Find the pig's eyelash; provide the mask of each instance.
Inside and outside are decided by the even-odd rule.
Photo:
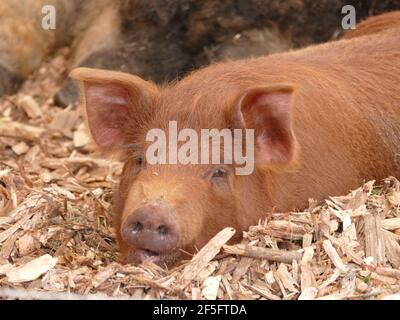
[[[143,153],[141,149],[141,144],[137,143],[131,143],[127,144],[120,145],[115,149],[130,151],[124,154],[126,154],[126,157],[124,157],[123,161],[132,160],[135,162],[139,162],[139,160],[143,161],[144,159]]]
[[[132,144],[127,144],[112,146],[110,151],[115,151],[115,152],[123,150],[131,149],[130,151],[141,148],[139,143],[130,143]]]
[[[141,152],[137,151],[132,154],[131,158],[137,166],[141,168],[142,170],[146,165],[146,160],[144,154]]]
[[[129,158],[135,158],[142,155],[141,146],[141,144],[137,143],[131,143],[129,144],[125,144],[118,146],[118,150],[119,149],[125,150],[129,152]]]
[[[135,162],[140,162],[140,161],[144,162],[144,157],[142,152],[138,151],[134,151],[130,153],[129,159],[133,160]]]
[[[118,146],[118,148],[125,149],[134,149],[132,150],[139,149],[137,148],[141,145],[138,143],[128,143],[130,144],[125,144]]]

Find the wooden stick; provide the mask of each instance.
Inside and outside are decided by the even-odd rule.
[[[269,300],[281,300],[281,298],[279,296],[275,295],[269,291],[266,287],[263,289],[251,285],[243,284],[244,287],[251,290]]]
[[[80,157],[60,158],[49,158],[44,160],[41,164],[44,167],[51,169],[56,169],[64,165],[71,165],[75,167],[78,167],[83,165],[90,166],[104,167],[108,167],[112,165],[117,167],[122,167],[122,163],[118,161],[109,160],[105,159],[91,157],[87,157],[79,156]]]
[[[74,293],[60,292],[50,292],[34,290],[19,289],[7,288],[0,288],[0,296],[7,299],[30,300],[136,300],[126,296],[116,297],[112,297],[105,294],[92,294],[82,295]]]
[[[316,279],[312,269],[309,263],[300,262],[300,272],[301,270],[300,278],[301,290],[302,292],[306,290],[306,288],[311,287],[316,287],[317,285]]]
[[[340,271],[345,272],[347,271],[347,267],[343,262],[336,250],[333,246],[330,240],[324,240],[323,243],[323,247],[325,251],[335,266],[335,267],[339,269]]]
[[[318,289],[314,287],[306,287],[302,292],[298,298],[298,300],[313,300],[317,297],[318,293]]]
[[[395,218],[387,219],[386,219],[382,221],[382,227],[387,230],[393,230],[400,229],[400,217]]]
[[[0,136],[4,136],[8,137],[17,138],[25,140],[38,140],[42,134],[42,133],[46,132],[44,128],[37,127],[21,123],[15,121],[11,121],[2,119],[0,119]]]
[[[400,279],[400,270],[391,268],[383,267],[377,267],[375,271],[379,274],[383,276],[386,276],[398,279],[399,281]]]
[[[235,234],[235,230],[229,227],[222,230],[203,247],[192,259],[185,267],[181,275],[181,279],[183,280],[183,287],[185,287],[191,280],[195,278],[202,269],[206,267],[209,263],[219,252],[224,244],[228,242],[231,237]]]
[[[238,244],[240,245],[235,245],[231,246],[227,245],[224,245],[223,248],[226,253],[232,254],[261,259],[266,259],[270,261],[280,262],[287,263],[291,263],[295,260],[299,261],[303,255],[299,252],[295,251],[291,251],[277,250],[266,248],[260,247],[246,246]]]

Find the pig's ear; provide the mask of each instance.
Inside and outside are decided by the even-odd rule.
[[[258,87],[250,89],[238,96],[235,103],[233,112],[234,126],[244,129],[254,129],[255,157],[255,163],[260,165],[273,166],[289,165],[294,160],[296,145],[295,137],[292,130],[291,111],[292,96],[294,88],[288,84],[268,87]]]
[[[97,145],[103,149],[117,148],[127,143],[128,128],[134,127],[135,123],[140,121],[139,117],[143,117],[150,108],[158,91],[155,85],[136,76],[124,73],[104,70],[85,68],[77,68],[71,72],[70,77],[81,82],[81,100],[85,110],[85,116],[92,136]]]

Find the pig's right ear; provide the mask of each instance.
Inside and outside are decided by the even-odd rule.
[[[238,128],[254,130],[254,149],[255,163],[259,165],[287,169],[293,166],[297,149],[297,145],[292,126],[292,99],[294,88],[290,85],[283,84],[266,87],[256,87],[239,94],[234,104],[233,113],[234,126]]]
[[[129,142],[129,130],[139,124],[140,120],[148,113],[158,93],[158,89],[155,85],[136,76],[124,73],[104,70],[85,68],[77,68],[71,72],[70,77],[81,82],[81,100],[85,110],[85,115],[91,135],[98,146],[103,149],[108,150],[118,148]]]

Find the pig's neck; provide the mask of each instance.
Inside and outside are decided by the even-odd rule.
[[[236,197],[239,200],[237,204],[239,211],[243,213],[239,215],[238,220],[239,226],[245,230],[250,226],[257,223],[261,219],[268,218],[273,212],[284,212],[302,210],[308,207],[308,200],[311,196],[312,190],[300,187],[305,185],[298,183],[298,179],[304,178],[294,172],[276,172],[268,170],[256,169],[252,176],[242,176],[239,184],[238,193]]]
[[[237,184],[235,197],[236,201],[236,206],[239,212],[237,219],[238,224],[242,230],[247,230],[252,225],[256,224],[260,219],[264,219],[271,215],[271,212],[281,211],[283,207],[277,204],[281,204],[280,199],[285,199],[284,192],[277,192],[277,184],[273,175],[268,171],[256,168],[252,175],[246,176],[241,176]]]
[[[312,197],[312,191],[305,187],[307,182],[299,183],[301,179],[299,176],[298,172],[281,172],[267,171],[264,176],[265,178],[264,182],[265,192],[269,195],[268,200],[264,203],[265,207],[273,212],[283,212],[303,210],[307,208],[308,204],[308,198]]]

